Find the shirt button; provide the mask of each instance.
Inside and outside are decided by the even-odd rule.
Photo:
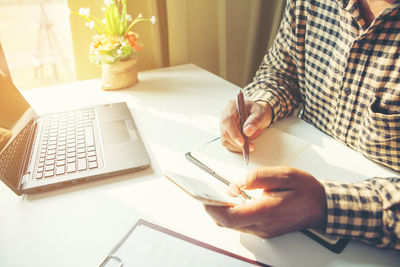
[[[337,136],[341,135],[341,130],[340,129],[336,129],[336,132]]]
[[[350,88],[346,88],[345,90],[344,88],[344,92],[346,96],[349,96],[351,93],[351,89]]]

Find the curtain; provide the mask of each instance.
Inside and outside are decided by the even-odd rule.
[[[167,5],[169,56],[169,61],[171,65],[187,63],[193,63],[212,72],[237,85],[242,87],[251,81],[266,51],[270,47],[278,29],[286,1],[280,0],[166,0]]]
[[[128,0],[128,13],[135,18],[140,12],[146,17],[157,16],[157,23],[153,25],[144,23],[135,25],[134,31],[138,32],[144,46],[140,54],[137,66],[139,70],[144,70],[190,63],[195,64],[241,87],[251,81],[265,53],[272,43],[279,26],[286,0],[144,0]],[[75,59],[76,73],[78,80],[100,77],[101,69],[89,62],[88,57],[89,46],[93,33],[85,25],[84,21],[78,16],[71,14],[70,19]],[[82,6],[91,8],[91,12],[97,16],[101,15],[101,8],[103,1],[68,0],[69,8],[76,11]]]

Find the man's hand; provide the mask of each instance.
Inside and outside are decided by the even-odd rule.
[[[222,144],[231,151],[236,152],[240,152],[244,143],[244,141],[240,129],[240,124],[235,101],[230,101],[223,111],[222,110],[220,127]],[[264,129],[270,125],[272,116],[272,109],[267,103],[263,102],[245,101],[248,117],[243,126],[244,132],[250,139],[254,139],[262,133]],[[254,151],[254,145],[250,141],[249,145],[250,151]]]
[[[241,186],[244,189],[255,189],[262,188],[264,191],[260,198],[232,207],[225,207],[205,205],[205,209],[213,218],[218,225],[231,228],[240,231],[253,234],[265,238],[273,237],[297,230],[309,228],[320,228],[325,224],[326,212],[326,200],[324,187],[313,177],[309,174],[300,170],[290,167],[265,167],[257,169],[248,173],[245,184]]]

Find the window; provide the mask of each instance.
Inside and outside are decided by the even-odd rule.
[[[0,38],[4,52],[14,84],[21,90],[28,89],[73,81],[75,73],[74,68],[72,45],[69,20],[69,12],[67,0],[0,0],[0,15],[2,22],[0,25]]]

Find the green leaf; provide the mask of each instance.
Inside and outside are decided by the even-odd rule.
[[[126,1],[123,0],[122,3],[122,23],[120,25],[120,30],[121,34],[124,34],[126,31],[127,27],[127,23],[126,16],[127,12]]]
[[[114,9],[116,8],[114,4],[111,4],[106,10],[106,21],[107,27],[109,30],[109,34],[112,35],[117,35],[118,33],[118,31],[115,22],[114,13]]]
[[[112,21],[110,17],[110,15],[109,8],[107,8],[105,12],[106,24],[107,33],[108,35],[112,35],[113,33]]]
[[[114,29],[114,34],[121,35],[119,31],[120,18],[118,10],[118,7],[116,5],[112,5],[111,13],[112,21],[113,19]]]
[[[114,29],[116,34],[121,35],[120,28],[121,20],[118,8],[116,5],[113,5],[112,11],[112,15],[114,23]]]
[[[99,34],[103,34],[105,30],[101,22],[95,17],[91,15],[90,18],[84,15],[82,15],[77,12],[71,11],[71,13],[82,17],[89,22],[90,22],[92,18],[95,22],[95,24],[94,26],[96,30]]]

